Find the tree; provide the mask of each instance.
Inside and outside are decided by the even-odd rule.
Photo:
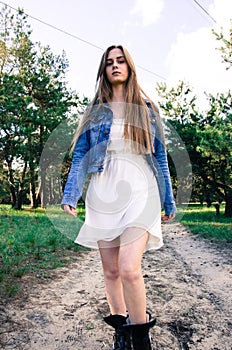
[[[210,107],[205,113],[200,113],[196,107],[196,97],[192,96],[192,92],[188,85],[181,81],[176,88],[172,88],[168,90],[166,84],[160,84],[157,88],[160,98],[161,96],[160,106],[168,121],[175,129],[184,143],[188,152],[192,164],[193,174],[193,187],[192,198],[201,202],[206,201],[209,207],[214,201],[220,203],[224,200],[226,204],[225,209],[225,215],[232,216],[232,151],[231,147],[232,135],[232,98],[230,90],[227,94],[207,95]],[[170,142],[169,147],[175,151],[179,146],[175,136],[170,131],[168,139]],[[176,178],[174,170],[172,174]]]
[[[210,108],[206,114],[203,127],[199,132],[201,140],[198,148],[205,157],[209,160],[211,172],[208,176],[209,180],[217,193],[225,200],[225,215],[232,217],[232,138],[232,96],[230,91],[226,94],[217,94],[216,97],[212,95],[208,96],[210,103]]]
[[[1,131],[0,150],[8,170],[8,175],[12,206],[17,209],[21,209],[23,195],[28,188],[28,182],[30,189],[31,207],[37,207],[39,197],[42,199],[42,206],[46,206],[46,199],[44,193],[47,167],[43,169],[40,186],[38,182],[38,169],[41,153],[48,138],[54,129],[64,120],[74,112],[79,105],[86,104],[86,100],[80,101],[78,95],[68,89],[65,79],[68,63],[65,54],[55,56],[49,47],[44,47],[39,43],[33,43],[30,38],[32,31],[27,22],[27,17],[21,9],[14,15],[4,7],[1,13],[0,54],[0,110]],[[39,196],[35,190],[39,187]]]
[[[218,33],[214,30],[212,31],[216,38],[216,39],[222,43],[222,46],[218,49],[220,50],[222,54],[222,58],[224,63],[228,64],[227,68],[225,69],[230,69],[232,66],[232,19],[231,22],[231,26],[230,31],[228,36],[227,38],[222,29],[220,33]]]
[[[209,207],[214,200],[219,203],[224,200],[226,204],[225,209],[225,215],[232,216],[232,186],[231,165],[232,161],[231,154],[231,138],[232,100],[230,90],[227,94],[207,95],[209,103],[209,109],[203,113],[199,113],[196,107],[196,96],[192,96],[192,92],[187,83],[181,82],[176,87],[168,90],[166,84],[158,84],[157,89],[158,93],[161,98],[160,106],[168,120],[173,126],[184,142],[188,151],[193,167],[193,192],[192,199],[200,200],[201,202],[206,201]],[[231,27],[229,38],[226,38],[224,34],[213,32],[217,40],[221,41],[222,45],[220,49],[222,53],[223,62],[229,64],[227,69],[231,68],[232,62],[232,29]],[[170,133],[172,149],[179,146]]]
[[[174,187],[177,187],[177,182],[181,180],[181,183],[178,183],[178,187],[182,187],[183,194],[189,192],[189,187],[193,184],[192,190],[193,190],[192,196],[196,195],[196,191],[198,191],[200,187],[195,186],[197,181],[197,176],[201,168],[201,165],[199,161],[199,153],[196,148],[199,143],[199,137],[197,131],[198,123],[201,116],[196,106],[196,96],[194,96],[188,84],[180,81],[176,88],[170,88],[169,90],[165,83],[157,84],[157,91],[160,97],[159,104],[164,116],[166,126],[167,134],[168,147],[173,157],[178,153],[182,156],[181,152],[178,151],[185,146],[192,164],[193,176],[189,170],[189,175],[185,176],[180,176],[178,181],[177,170],[177,165],[180,173],[188,174],[188,169],[184,169],[190,165],[185,163],[187,162],[178,161],[176,165],[170,159],[170,168]],[[178,198],[179,202],[185,200]],[[183,144],[181,146],[181,139]]]

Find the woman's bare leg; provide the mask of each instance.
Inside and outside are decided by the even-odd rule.
[[[128,237],[133,237],[138,234],[138,238],[134,241],[121,246],[120,247],[118,259],[119,267],[119,271],[123,287],[125,301],[130,317],[131,323],[146,323],[146,294],[144,282],[141,265],[143,255],[147,241],[148,237],[148,232],[143,232],[139,228],[134,227],[127,229],[126,233]],[[127,239],[128,243],[130,241]]]
[[[104,243],[103,245],[99,244],[104,276],[107,300],[109,305],[111,314],[117,314],[126,315],[127,309],[132,323],[146,323],[146,294],[143,276],[141,266],[142,258],[148,238],[148,233],[139,228],[133,227],[128,229],[127,229],[122,240],[124,245],[119,244],[113,247]],[[137,234],[137,239],[130,243],[131,237],[135,237]]]
[[[106,293],[107,300],[109,305],[110,311],[111,314],[126,315],[126,311],[127,309],[124,298],[123,288],[121,280],[119,273],[118,262],[119,251],[120,247],[119,246],[106,248],[105,245],[101,248],[99,244],[99,249],[101,257],[103,269],[105,285]]]

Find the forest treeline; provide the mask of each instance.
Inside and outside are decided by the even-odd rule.
[[[32,29],[23,10],[19,9],[17,13],[13,13],[3,6],[0,17],[0,118],[1,123],[0,136],[0,203],[10,203],[14,209],[21,209],[23,204],[29,204],[33,208],[59,203],[70,164],[69,148],[73,133],[77,126],[84,109],[88,102],[88,97],[80,99],[76,92],[69,89],[66,78],[68,67],[68,61],[64,52],[60,55],[54,55],[49,47],[32,41],[31,37]],[[156,88],[159,96],[159,106],[166,124],[166,131],[168,139],[168,150],[171,173],[176,196],[178,185],[183,190],[177,197],[177,203],[183,203],[191,190],[191,201],[206,202],[208,206],[213,204],[218,206],[225,201],[225,215],[232,216],[232,187],[231,178],[232,152],[231,148],[232,132],[232,97],[230,89],[227,93],[206,94],[209,108],[203,112],[199,110],[197,97],[188,83],[180,81],[178,85],[169,89],[166,84],[157,84]],[[228,34],[212,32],[215,37],[215,50],[217,41],[221,44],[222,60],[226,70],[232,67],[232,32]],[[177,175],[182,172],[175,162],[177,151],[181,148],[185,148],[189,157],[191,168],[189,178]],[[184,160],[178,159],[178,166],[184,168],[188,166]]]

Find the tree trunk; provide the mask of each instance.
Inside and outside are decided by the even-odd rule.
[[[31,181],[30,182],[30,205],[31,209],[36,209],[38,206],[37,198],[36,194],[36,190],[35,183]]]
[[[232,189],[226,189],[225,192],[225,216],[230,217],[232,217]]]
[[[14,209],[20,210],[22,209],[23,199],[23,193],[24,189],[25,181],[27,166],[27,162],[25,162],[23,171],[21,177],[20,183],[19,186],[17,193],[16,201],[14,207]]]
[[[209,194],[207,192],[206,199],[206,203],[208,208],[210,208],[212,204],[212,201]]]
[[[16,200],[15,204],[13,208],[17,210],[21,210],[22,209],[23,199],[23,185],[21,188],[21,184],[17,193]]]
[[[40,180],[40,189],[39,193],[41,201],[41,206],[42,208],[46,208],[48,201],[47,191],[46,186],[46,171],[45,169],[41,169]]]
[[[217,202],[214,206],[216,210],[216,216],[219,216],[220,214],[220,206]]]
[[[30,207],[33,209],[37,208],[38,206],[37,198],[36,193],[35,175],[35,171],[34,167],[32,163],[29,164],[30,170],[30,200],[31,202]]]
[[[11,182],[10,184],[10,192],[11,204],[12,208],[14,208],[16,201],[16,197],[15,188],[13,184]]]
[[[12,208],[14,208],[14,207],[16,203],[16,194],[14,182],[14,179],[12,165],[12,160],[7,160],[8,172],[8,178],[10,191],[10,195]]]

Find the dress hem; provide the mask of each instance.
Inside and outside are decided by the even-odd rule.
[[[132,228],[136,228],[141,229],[148,232],[149,233],[149,237],[145,248],[145,251],[154,250],[160,249],[163,245],[163,240],[161,228],[161,224],[156,226],[158,226],[159,227],[156,234],[152,233],[150,229],[140,224],[130,224],[132,225],[127,225],[117,233],[114,237],[107,240],[106,238],[102,239],[93,241],[83,240],[84,239],[78,240],[78,235],[74,242],[76,242],[75,243],[91,249],[99,249],[99,245],[98,242],[105,242],[107,247],[109,247],[110,243],[118,239],[120,240],[120,237],[126,229]],[[120,241],[117,243],[113,243],[112,247],[121,246],[132,243],[133,242],[144,234],[140,232],[139,236],[132,238],[126,242],[122,242]],[[82,228],[81,228],[83,236],[84,237],[81,237],[86,239],[85,228],[89,225],[83,224]],[[97,229],[95,228],[91,228],[95,230]]]

